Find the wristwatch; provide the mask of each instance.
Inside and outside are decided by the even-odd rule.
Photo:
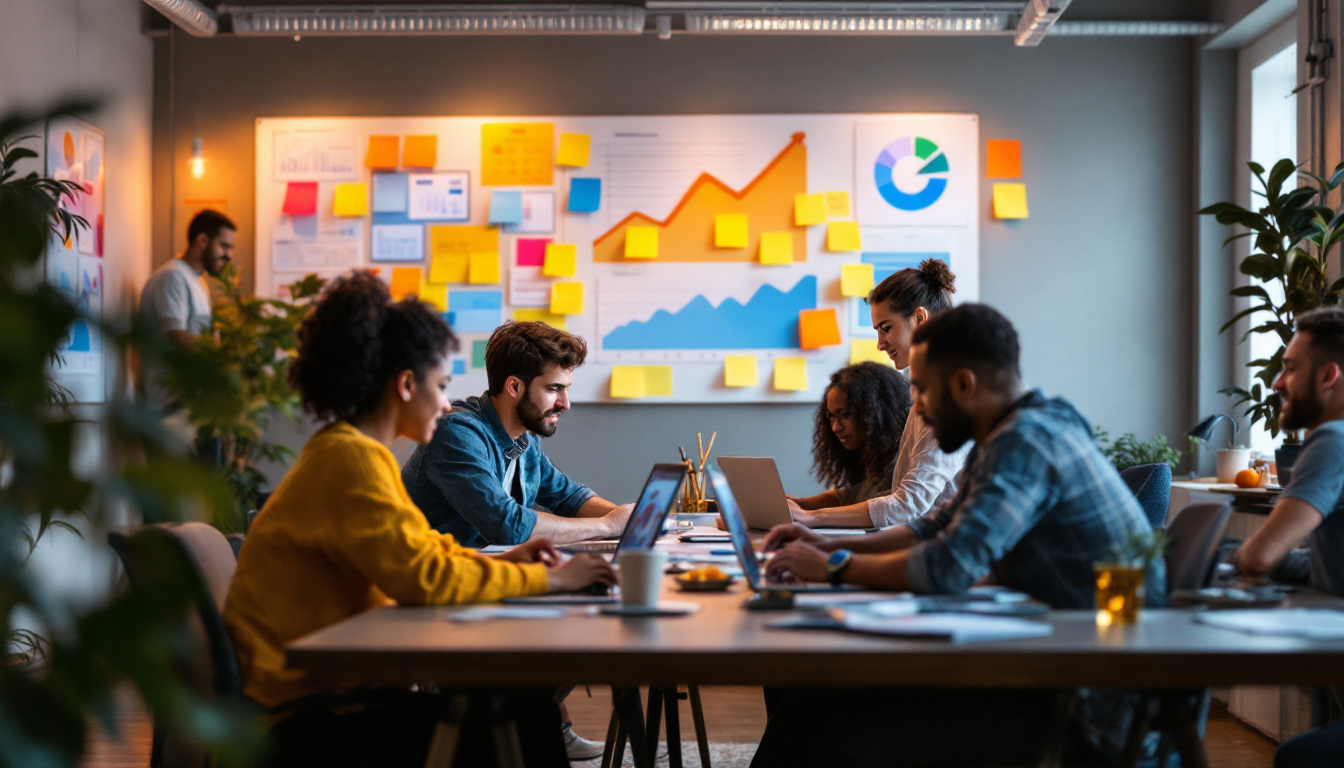
[[[827,580],[833,586],[840,586],[842,582],[842,575],[849,565],[852,559],[852,552],[845,549],[838,549],[831,554],[826,563]]]

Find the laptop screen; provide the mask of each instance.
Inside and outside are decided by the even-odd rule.
[[[682,480],[686,472],[685,466],[680,464],[656,464],[653,469],[636,503],[618,544],[617,551],[625,549],[647,549],[652,547],[662,532],[664,522],[676,498]]]
[[[744,573],[749,583],[754,586],[761,583],[761,575],[747,525],[742,516],[727,480],[719,468],[711,465],[706,470],[722,517],[727,527]]]

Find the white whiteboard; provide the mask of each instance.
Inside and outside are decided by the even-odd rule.
[[[337,182],[372,181],[363,159],[370,135],[437,135],[437,172],[465,173],[469,183],[468,224],[486,225],[492,191],[517,188],[539,211],[554,201],[553,221],[533,215],[529,227],[555,230],[518,234],[514,225],[501,228],[502,285],[452,287],[502,291],[502,319],[510,318],[514,303],[547,291],[550,281],[514,264],[518,239],[545,238],[578,246],[577,280],[584,282],[584,313],[567,317],[567,329],[589,341],[589,362],[575,373],[572,399],[578,402],[817,402],[831,373],[849,362],[851,338],[873,337],[864,304],[840,296],[841,265],[862,261],[874,262],[878,277],[931,255],[945,258],[957,276],[957,301],[978,298],[979,139],[976,115],[818,114],[790,115],[288,118],[259,118],[256,130],[256,282],[258,294],[270,295],[305,271],[331,276],[354,264],[387,268],[392,264],[369,259],[372,218],[336,218],[331,211]],[[771,186],[787,165],[802,162],[806,193],[846,191],[863,237],[862,251],[839,253],[827,251],[825,224],[798,230],[793,265],[768,267],[753,260],[678,261],[668,241],[678,242],[670,232],[711,200],[754,199],[751,223],[755,242],[758,210],[792,217],[792,201]],[[590,163],[584,168],[555,167],[551,186],[481,187],[482,125],[503,122],[552,123],[556,132],[582,133],[592,137]],[[735,334],[730,312],[737,303],[786,313],[816,285],[809,307],[837,310],[843,344],[810,351],[766,346],[722,346],[730,336],[735,344],[765,344],[758,336]],[[672,365],[673,395],[614,401],[609,395],[613,365]],[[666,222],[658,260],[594,262],[595,240],[608,255],[624,235],[623,223],[643,223]],[[488,338],[488,330],[459,332],[465,349],[452,383],[455,397],[478,393],[486,389],[485,371],[471,366],[473,343]],[[295,231],[295,220],[281,213],[290,181],[318,182],[318,215]],[[806,357],[808,385],[805,391],[776,391],[770,382],[774,357]],[[759,386],[741,388],[724,386],[724,359],[728,353],[758,356]],[[572,177],[602,179],[600,209],[589,214],[565,210]],[[406,226],[385,232],[402,237],[403,253],[430,246]],[[494,310],[471,310],[475,329]],[[904,210],[891,203],[892,193],[915,210]],[[713,226],[704,226],[704,239],[712,244]],[[295,272],[276,271],[281,262]]]

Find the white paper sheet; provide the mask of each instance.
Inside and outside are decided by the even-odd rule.
[[[420,224],[402,225],[375,225],[371,227],[370,257],[372,261],[423,261],[425,254],[424,244],[425,226]]]
[[[408,218],[413,220],[438,221],[468,221],[470,211],[468,174],[464,172],[443,172],[435,173],[409,174],[409,193]]]
[[[1286,636],[1317,640],[1335,640],[1344,639],[1344,612],[1332,610],[1299,608],[1292,609],[1238,610],[1214,611],[1194,614],[1193,621],[1207,625],[1249,634]]]
[[[960,614],[920,614],[900,616],[883,616],[868,612],[853,611],[845,613],[842,622],[846,630],[863,633],[948,640],[952,642],[965,642],[1029,638],[1047,636],[1053,631],[1049,624],[1012,618],[988,617]]]

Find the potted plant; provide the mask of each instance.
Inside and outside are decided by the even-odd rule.
[[[1147,441],[1140,441],[1134,433],[1125,433],[1112,443],[1107,430],[1096,426],[1094,437],[1102,453],[1115,467],[1118,472],[1131,467],[1146,464],[1166,463],[1174,469],[1182,456],[1182,452],[1170,445],[1164,435],[1159,433]]]
[[[197,381],[165,381],[176,400],[190,404],[189,415],[197,431],[197,444],[212,446],[214,462],[221,468],[235,501],[233,509],[212,522],[224,532],[242,531],[243,512],[256,508],[264,477],[258,467],[259,461],[288,462],[294,455],[290,448],[267,440],[266,432],[275,414],[297,422],[301,412],[299,399],[287,382],[289,362],[294,358],[298,332],[308,300],[320,291],[325,281],[312,273],[287,287],[292,300],[255,298],[241,291],[237,269],[230,264],[217,279],[221,300],[214,305],[212,333],[200,335],[196,348],[226,372],[218,398],[203,398]]]
[[[1250,361],[1248,366],[1255,371],[1251,388],[1229,387],[1219,390],[1236,398],[1234,405],[1245,404],[1250,426],[1262,420],[1272,436],[1279,435],[1280,401],[1271,387],[1281,370],[1284,350],[1292,336],[1296,317],[1318,307],[1344,305],[1344,278],[1330,284],[1327,274],[1328,261],[1344,237],[1344,210],[1331,209],[1326,200],[1344,181],[1344,163],[1339,164],[1328,179],[1306,172],[1290,158],[1276,162],[1266,178],[1264,167],[1254,162],[1247,163],[1259,187],[1252,193],[1263,199],[1263,205],[1252,211],[1230,202],[1217,203],[1200,210],[1201,215],[1214,215],[1220,224],[1241,226],[1246,230],[1229,237],[1223,245],[1252,237],[1250,252],[1240,263],[1239,272],[1253,279],[1253,283],[1233,289],[1232,296],[1252,300],[1219,329],[1224,332],[1248,316],[1256,323],[1241,336],[1243,342],[1255,334],[1270,334],[1280,342],[1271,356]],[[1280,482],[1286,483],[1298,450],[1298,434],[1287,433],[1284,447],[1275,452]],[[1311,181],[1307,185],[1284,188],[1295,172]],[[1266,313],[1262,322],[1252,315]]]

